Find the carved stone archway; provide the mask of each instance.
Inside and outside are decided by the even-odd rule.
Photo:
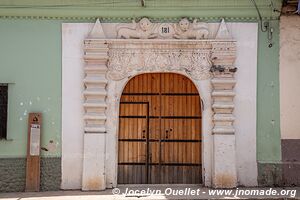
[[[82,190],[101,190],[108,188],[115,187],[117,183],[117,147],[119,102],[123,89],[130,78],[141,73],[158,72],[171,72],[183,74],[192,80],[196,86],[203,101],[203,150],[203,181],[206,186],[229,188],[237,186],[237,179],[235,151],[234,118],[233,114],[234,104],[233,98],[235,94],[233,90],[236,82],[234,76],[236,69],[234,65],[236,50],[235,40],[217,37],[217,39],[112,39],[106,39],[99,20],[90,35],[85,41],[84,48],[85,52],[84,59],[86,63],[84,83],[85,87],[84,93],[85,101],[83,105],[85,112],[84,118],[85,122],[83,170],[82,185]],[[225,24],[221,25],[217,35],[228,34]]]

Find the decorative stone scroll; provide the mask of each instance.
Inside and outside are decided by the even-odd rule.
[[[183,42],[180,44],[164,46],[160,45],[159,42],[153,42],[152,44],[144,45],[137,45],[135,49],[128,49],[128,45],[125,44],[121,46],[118,45],[118,48],[113,47],[113,44],[109,45],[113,48],[110,48],[109,53],[108,72],[107,77],[113,80],[119,80],[129,76],[133,71],[148,72],[161,72],[184,71],[194,78],[194,79],[201,80],[210,78],[210,69],[212,65],[210,58],[210,51],[207,49],[184,49],[183,46],[187,44]]]

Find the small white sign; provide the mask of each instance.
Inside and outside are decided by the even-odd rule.
[[[175,32],[175,31],[172,25],[171,24],[163,23],[158,27],[158,32],[160,36],[165,38],[169,37],[168,38],[172,37],[172,36]]]
[[[32,156],[36,156],[40,155],[40,125],[36,124],[31,124],[30,139],[30,155]]]

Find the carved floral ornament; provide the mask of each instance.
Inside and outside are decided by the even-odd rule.
[[[108,75],[108,78],[115,80],[119,80],[124,78],[128,76],[132,72],[138,71],[149,72],[156,72],[184,71],[188,74],[195,79],[206,79],[210,78],[210,69],[212,65],[210,58],[210,51],[197,50],[189,51],[184,51],[177,49],[169,51],[165,51],[146,49],[134,49],[130,50],[126,49],[113,49],[109,51]]]

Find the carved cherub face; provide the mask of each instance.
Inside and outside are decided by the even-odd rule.
[[[189,29],[190,23],[188,19],[186,18],[184,18],[180,20],[179,25],[180,29],[184,32],[185,32]]]
[[[142,18],[139,23],[139,27],[140,25],[141,30],[146,31],[150,30],[152,23],[148,20],[150,19],[144,18]]]

